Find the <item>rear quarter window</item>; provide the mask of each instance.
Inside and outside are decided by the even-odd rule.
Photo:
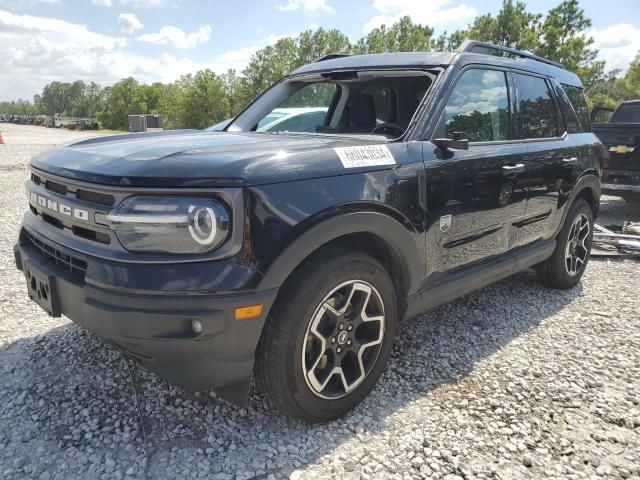
[[[579,133],[582,131],[579,119],[567,95],[561,86],[554,82],[554,86],[556,95],[567,133]]]
[[[582,88],[564,84],[562,86],[570,100],[581,124],[581,128],[583,132],[591,132],[591,125],[589,112]]]

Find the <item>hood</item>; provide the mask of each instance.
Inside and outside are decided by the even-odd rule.
[[[385,142],[376,136],[362,138],[335,136],[241,132],[183,131],[164,132],[105,136],[81,140],[34,156],[31,161],[32,167],[56,175],[87,182],[123,186],[176,187],[225,187],[255,185],[353,173],[363,169],[369,171],[388,167],[344,168],[334,148],[347,146],[368,145]]]

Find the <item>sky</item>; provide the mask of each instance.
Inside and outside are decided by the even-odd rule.
[[[319,27],[340,29],[354,41],[382,23],[389,24],[406,14],[414,21],[435,27],[436,34],[465,27],[478,15],[498,12],[502,0],[224,0],[0,0],[0,100],[30,99],[51,81],[73,81],[77,79],[108,85],[128,75],[147,83],[156,81],[171,82],[181,75],[205,68],[221,73],[232,67],[241,72],[255,51],[286,36],[293,36],[302,31]],[[609,67],[625,70],[640,48],[640,0],[581,0],[581,5],[594,25],[586,32],[595,39],[595,46]],[[544,14],[561,0],[528,0],[528,10]]]

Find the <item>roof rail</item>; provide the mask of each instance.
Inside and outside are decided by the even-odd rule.
[[[334,54],[329,54],[316,60],[315,63],[323,61],[330,60],[338,58],[347,57],[351,55],[349,54],[344,54],[332,53]]]
[[[523,51],[507,47],[497,45],[489,43],[469,40],[464,40],[456,51],[461,52],[487,54],[492,54],[489,52],[502,52],[511,54],[521,58],[525,58],[555,66],[566,70],[566,67],[560,63],[552,61],[536,55]]]

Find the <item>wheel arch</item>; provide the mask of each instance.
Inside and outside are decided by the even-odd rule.
[[[598,212],[601,193],[600,183],[599,179],[595,173],[587,173],[579,178],[571,192],[567,201],[562,215],[562,219],[554,235],[554,238],[559,233],[563,226],[572,204],[579,199],[585,199],[592,208],[595,220]]]
[[[400,302],[399,308],[404,308],[405,298],[416,291],[423,280],[424,268],[422,257],[419,252],[414,236],[419,234],[408,230],[401,222],[385,214],[376,212],[355,212],[344,214],[325,220],[314,226],[301,235],[278,256],[268,268],[259,285],[260,290],[282,287],[298,267],[314,254],[323,248],[339,246],[345,247],[368,254],[383,264],[394,282]]]

